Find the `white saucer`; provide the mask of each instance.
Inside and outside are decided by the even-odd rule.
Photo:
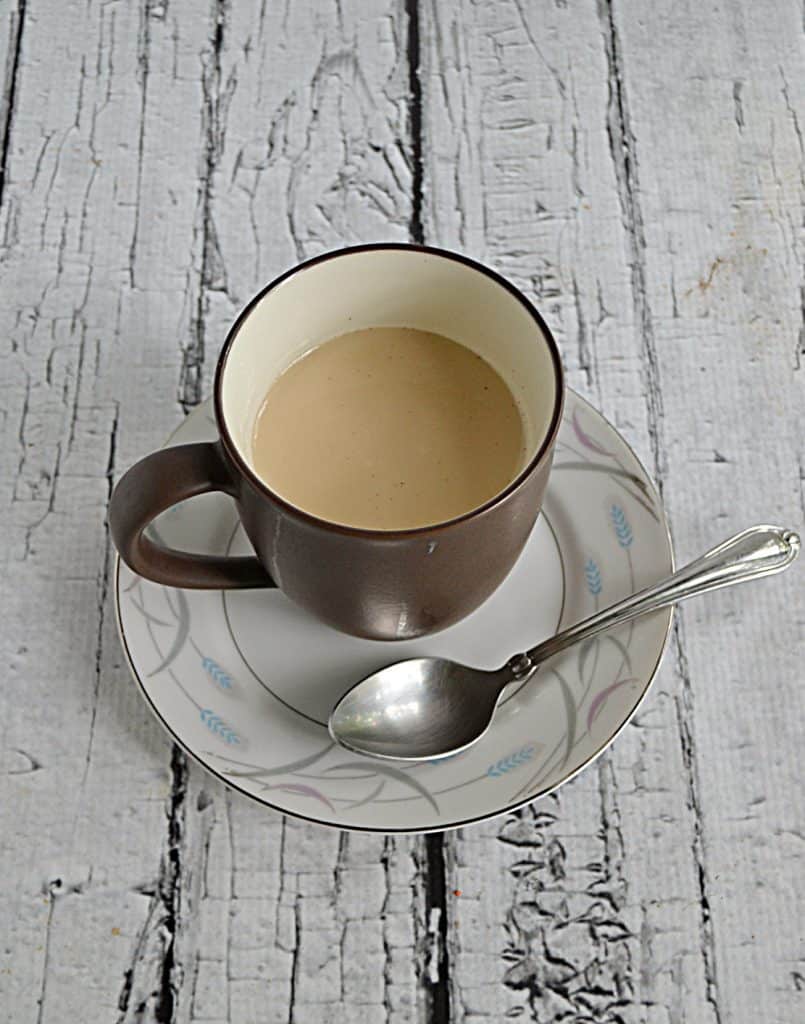
[[[339,828],[391,832],[418,832],[451,828],[507,812],[563,784],[602,752],[631,717],[649,687],[664,651],[672,613],[666,609],[559,655],[543,667],[533,682],[507,692],[487,735],[468,751],[440,762],[405,767],[358,756],[332,744],[325,725],[331,706],[356,679],[394,660],[428,654],[445,655],[470,664],[492,668],[517,652],[670,572],[673,558],[663,509],[643,467],[614,428],[578,395],[569,391],[544,510],[515,569],[492,597],[465,621],[431,637],[393,644],[351,638],[315,621],[277,591],[180,591],[149,583],[118,564],[116,595],[119,631],[135,679],[160,722],[189,754],[228,785],[279,811]],[[160,537],[173,546],[196,551],[246,553],[249,549],[230,498],[212,493],[179,505],[162,516],[157,524]],[[217,433],[207,402],[188,417],[168,443],[214,439]]]

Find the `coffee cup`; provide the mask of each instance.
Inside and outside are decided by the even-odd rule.
[[[357,246],[317,256],[282,275],[253,297],[231,328],[218,361],[214,386],[214,413],[220,440],[166,448],[148,455],[129,470],[115,487],[110,507],[111,534],[123,561],[137,574],[166,586],[203,589],[276,587],[317,618],[346,633],[379,640],[407,639],[444,629],[472,612],[498,587],[514,565],[536,521],[546,487],[562,413],[565,386],[557,346],[540,314],[520,291],[496,273],[467,257],[431,247],[392,243]],[[377,327],[406,327],[452,338],[485,360],[503,379],[516,400],[523,419],[524,452],[521,464],[506,486],[483,503],[442,522],[401,529],[374,529],[320,518],[273,489],[256,470],[252,447],[254,426],[267,390],[288,367],[325,342],[351,331]],[[169,548],[148,535],[147,526],[172,505],[211,490],[232,495],[255,556],[195,555]]]

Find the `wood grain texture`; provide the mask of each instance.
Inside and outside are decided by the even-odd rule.
[[[359,4],[286,6],[245,3],[217,9],[213,47],[202,67],[204,143],[197,223],[198,263],[190,336],[182,351],[180,399],[189,408],[208,392],[218,350],[236,313],[257,289],[298,260],[351,241],[407,237],[410,195],[406,126],[405,23],[400,10],[382,5],[370,13]],[[182,801],[178,926],[175,971],[177,1020],[393,1022],[417,1019],[425,995],[419,980],[417,948],[423,944],[422,841],[343,835],[285,820],[227,792],[220,784],[191,768],[188,794]]]
[[[198,5],[148,1],[144,5],[27,3],[21,46],[17,7],[7,20],[8,171],[2,212],[3,352],[4,665],[2,805],[4,961],[0,981],[0,1018],[7,1020],[197,1020],[394,1021],[416,1019],[423,996],[416,951],[427,942],[421,903],[421,843],[348,838],[288,822],[224,791],[168,745],[130,685],[115,632],[104,515],[113,480],[128,464],[160,442],[204,392],[227,325],[251,291],[304,254],[350,239],[406,236],[410,199],[406,146],[404,15],[393,6],[370,14],[344,2],[323,13],[318,6],[215,5],[201,17]]]
[[[802,31],[795,8],[774,19],[756,6],[723,12],[621,3],[530,5],[513,3],[426,6],[426,235],[430,241],[471,249],[519,283],[540,305],[560,340],[571,384],[600,406],[644,457],[667,501],[679,554],[692,555],[754,520],[802,524],[799,490],[802,453],[802,151],[796,97],[804,95]],[[802,1016],[800,897],[795,895],[803,856],[796,741],[803,704],[798,685],[804,638],[801,573],[688,606],[678,617],[669,653],[649,701],[609,754],[563,791],[505,820],[463,830],[448,843],[450,907],[449,950],[454,1016],[456,1020],[754,1021],[759,1004],[770,1020],[795,1021]]]
[[[6,1020],[114,1019],[135,948],[142,940],[161,945],[160,865],[170,784],[168,748],[130,685],[115,631],[109,583],[111,547],[103,524],[114,474],[176,422],[175,370],[192,245],[193,197],[176,190],[176,182],[195,176],[195,155],[187,139],[200,130],[200,91],[194,67],[207,27],[190,20],[180,44],[154,13],[126,5],[79,4],[52,6],[25,4],[2,206],[2,482],[4,571],[2,575],[3,752],[2,799],[4,966],[0,1012]]]
[[[803,524],[799,476],[805,441],[801,421],[805,392],[802,369],[803,153],[799,122],[805,90],[805,43],[799,11],[774,8],[774,18],[754,6],[690,12],[686,25],[670,8],[663,12],[662,32],[649,37],[632,4],[616,11],[628,84],[662,75],[653,89],[631,88],[631,116],[646,187],[642,207],[645,230],[646,301],[651,307],[664,408],[661,473],[679,547],[697,551],[715,530],[728,532],[756,519]],[[708,998],[719,1021],[752,1020],[758,1003],[772,1020],[795,1020],[805,1015],[805,997],[797,977],[803,965],[802,899],[797,881],[805,868],[801,763],[796,753],[804,706],[800,681],[805,642],[802,567],[797,572],[744,593],[728,592],[685,608],[679,618],[672,651],[677,676],[680,735],[697,822],[694,857],[707,912]]]
[[[571,383],[602,409],[640,453],[662,489],[682,558],[755,520],[802,526],[805,512],[803,264],[805,36],[796,4],[638,4],[636,0],[307,2],[141,0],[140,4],[14,0],[0,9],[0,368],[0,505],[3,527],[0,792],[0,1021],[353,1022],[506,1020],[731,1024],[763,1020],[792,1024],[805,1018],[805,948],[802,937],[805,816],[800,762],[805,611],[801,570],[685,607],[651,697],[611,752],[564,790],[512,816],[428,840],[339,834],[283,818],[227,791],[168,744],[130,684],[115,632],[105,511],[114,479],[158,443],[206,393],[227,326],[253,290],[299,259],[351,241],[413,238],[461,249],[503,271],[535,300],[559,338]]]

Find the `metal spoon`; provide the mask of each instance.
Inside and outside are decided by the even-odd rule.
[[[517,654],[498,670],[481,670],[441,658],[419,658],[397,662],[359,681],[342,697],[330,715],[329,730],[334,740],[351,750],[386,759],[410,761],[447,757],[471,746],[487,731],[503,688],[512,682],[527,680],[544,661],[568,647],[632,619],[702,593],[784,570],[797,556],[801,542],[796,532],[762,524],[738,534],[658,583],[650,586],[560,633],[524,653]]]

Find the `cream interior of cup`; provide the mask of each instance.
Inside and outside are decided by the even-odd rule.
[[[232,441],[243,461],[254,471],[251,446],[255,421],[270,386],[285,369],[316,346],[347,332],[370,327],[409,327],[436,333],[461,343],[487,361],[505,381],[518,404],[523,422],[525,442],[522,470],[536,455],[549,430],[557,398],[558,379],[549,345],[536,319],[519,299],[493,277],[457,259],[411,249],[383,249],[339,254],[293,273],[256,302],[238,329],[225,363],[221,383],[221,409]]]

